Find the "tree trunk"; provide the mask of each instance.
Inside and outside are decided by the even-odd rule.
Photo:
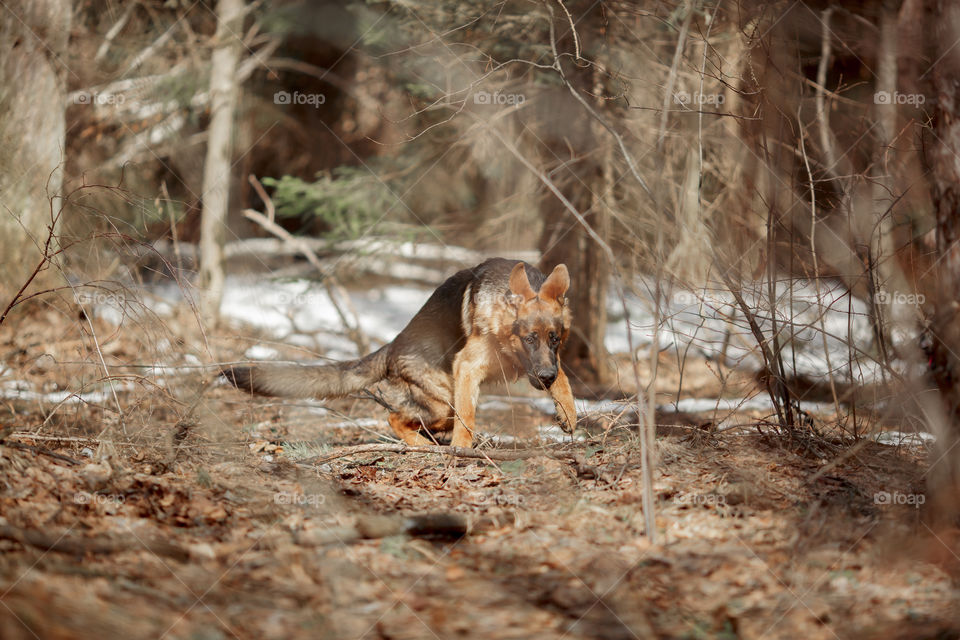
[[[0,273],[0,288],[11,285],[15,292],[42,255],[30,236],[42,245],[50,219],[50,199],[60,194],[62,188],[65,139],[66,69],[62,62],[68,43],[72,9],[71,0],[9,0],[0,11],[0,253],[3,257]],[[60,208],[60,202],[53,201],[54,212]]]
[[[542,267],[547,270],[560,263],[566,264],[570,273],[571,283],[568,298],[573,318],[573,327],[562,353],[563,361],[578,392],[583,393],[589,389],[602,390],[611,382],[613,371],[604,344],[607,320],[606,303],[611,268],[604,253],[583,227],[552,194],[547,194],[543,202],[544,227],[539,246],[542,256]],[[573,149],[577,160],[556,175],[565,195],[602,239],[609,244],[610,220],[607,201],[614,184],[612,154],[608,151],[592,153],[599,142],[607,142],[606,133],[568,93],[559,98],[568,102],[573,121],[565,121],[563,136],[551,135],[556,142],[547,161],[555,163],[558,158],[565,159]],[[572,84],[582,94],[604,95],[604,91],[595,84],[601,81],[595,71],[570,65],[568,75]],[[589,25],[582,27],[581,34],[589,34]],[[600,111],[604,106],[599,102],[595,108]]]
[[[224,275],[223,248],[226,228],[231,177],[232,141],[234,113],[236,109],[238,90],[236,71],[239,57],[244,7],[244,0],[219,0],[217,7],[217,28],[215,38],[215,48],[212,58],[210,88],[211,119],[203,179],[201,231],[200,248],[201,252],[200,281],[202,314],[207,322],[216,322],[223,293]]]
[[[893,208],[896,198],[896,157],[893,141],[897,131],[898,105],[895,98],[898,88],[898,11],[901,0],[883,0],[880,5],[881,17],[880,45],[878,49],[876,91],[874,96],[889,95],[889,100],[875,100],[877,144],[877,163],[880,175],[872,185],[873,222],[865,228],[870,229],[871,264],[876,265],[871,288],[887,294],[910,294],[914,293],[896,259]],[[890,328],[897,326],[910,326],[915,313],[914,305],[905,303],[903,295],[889,295],[875,300],[885,300],[882,306],[878,303],[874,311],[876,315],[875,332],[882,357],[887,358]]]
[[[541,266],[546,273],[558,263],[566,264],[570,273],[571,283],[568,297],[573,319],[573,329],[563,349],[562,359],[574,383],[580,383],[578,390],[582,391],[584,387],[603,386],[610,382],[609,358],[604,346],[606,323],[606,295],[609,282],[609,268],[604,254],[570,214],[553,202],[546,202],[546,222],[540,244],[543,255]],[[609,226],[607,215],[600,207],[590,210],[592,196],[579,184],[575,190],[585,192],[579,197],[566,194],[592,227],[604,238]],[[595,179],[587,183],[599,191],[599,181]]]
[[[932,515],[953,520],[960,512],[960,445],[960,376],[960,320],[957,302],[960,298],[960,164],[960,93],[960,49],[954,46],[960,34],[960,6],[950,0],[934,0],[926,13],[934,23],[930,26],[933,50],[930,58],[938,61],[932,70],[936,99],[930,161],[933,173],[933,199],[936,217],[936,262],[933,274],[934,284],[926,290],[934,291],[929,328],[928,362],[931,376],[941,393],[943,424],[933,424],[942,456],[933,456],[937,461],[930,474],[934,494]]]

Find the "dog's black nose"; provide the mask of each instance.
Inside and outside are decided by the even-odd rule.
[[[538,381],[544,389],[549,389],[556,379],[557,375],[556,371],[549,371],[547,372],[538,373],[537,376]]]

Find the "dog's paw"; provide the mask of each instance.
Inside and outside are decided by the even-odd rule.
[[[472,437],[469,433],[463,434],[457,434],[455,433],[450,442],[450,446],[464,448],[471,448],[473,445],[473,441]]]
[[[573,433],[577,425],[577,416],[573,407],[564,407],[563,404],[556,403],[556,420],[561,429],[566,433]]]

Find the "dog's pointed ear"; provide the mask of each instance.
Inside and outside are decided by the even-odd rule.
[[[540,289],[540,297],[544,299],[555,300],[562,303],[564,294],[568,291],[570,283],[569,273],[565,264],[558,264],[543,283]]]
[[[511,293],[518,297],[518,302],[525,302],[536,297],[536,293],[532,288],[526,274],[524,263],[520,262],[515,265],[511,272],[509,280],[509,286]]]

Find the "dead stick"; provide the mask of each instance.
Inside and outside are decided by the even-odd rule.
[[[140,446],[136,443],[102,439],[91,437],[44,435],[28,432],[24,432],[16,431],[4,437],[5,442],[9,439],[21,439],[39,441],[63,442],[78,443],[97,445],[104,442],[117,446]]]
[[[80,465],[80,461],[65,455],[54,452],[42,447],[27,444],[15,441],[5,440],[0,443],[1,445],[22,450],[26,450],[40,455],[44,455],[73,465]]]

